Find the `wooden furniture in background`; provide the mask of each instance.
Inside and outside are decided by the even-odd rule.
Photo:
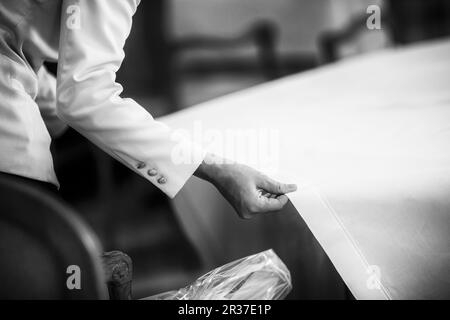
[[[394,45],[402,45],[430,39],[444,37],[450,35],[450,2],[443,0],[387,0],[381,10],[381,28],[387,30],[390,39]],[[351,41],[356,37],[363,32],[369,32],[366,26],[366,22],[369,15],[364,14],[354,17],[343,29],[325,31],[319,38],[318,43],[321,54],[322,61],[325,63],[333,62],[339,60],[339,47],[346,42]]]
[[[131,258],[127,255],[119,251],[113,251],[109,252],[105,252],[102,256],[103,264],[106,280],[108,287],[109,296],[111,300],[131,300],[132,277],[132,263]]]
[[[101,258],[101,246],[95,234],[79,217],[75,212],[44,190],[24,182],[19,177],[15,178],[2,174],[0,180],[0,299],[108,299],[107,285],[110,299],[131,299],[132,262],[128,256],[118,251],[104,253]],[[67,284],[69,266],[78,266],[81,273],[80,282],[82,288],[69,290]]]

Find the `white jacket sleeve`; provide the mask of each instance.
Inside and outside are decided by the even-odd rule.
[[[67,125],[57,117],[56,106],[56,80],[54,76],[48,72],[46,68],[43,66],[37,71],[38,85],[38,93],[35,101],[39,108],[40,112],[48,131],[52,137],[57,137],[63,133],[67,129]]]
[[[119,97],[122,91],[121,85],[115,82],[116,74],[124,57],[123,47],[131,29],[133,15],[140,1],[136,0],[63,0],[57,86],[57,108],[58,116],[109,154],[157,186],[170,197],[174,197],[197,168],[204,158],[204,151],[199,147],[175,134],[166,125],[154,120],[150,114],[133,100]]]

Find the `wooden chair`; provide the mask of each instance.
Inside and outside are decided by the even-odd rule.
[[[199,34],[180,38],[172,38],[167,28],[171,23],[170,19],[171,1],[161,0],[142,1],[140,7],[134,19],[134,24],[146,30],[145,43],[139,42],[139,50],[146,48],[151,65],[150,75],[152,79],[150,91],[154,94],[160,95],[167,103],[169,112],[177,111],[181,106],[178,97],[177,88],[184,75],[191,73],[202,72],[214,73],[233,68],[242,70],[242,65],[246,65],[246,61],[240,62],[235,59],[221,59],[219,63],[200,58],[194,63],[188,63],[180,61],[180,56],[193,50],[223,50],[237,48],[249,45],[255,48],[257,52],[255,59],[257,69],[263,76],[269,80],[275,79],[281,75],[276,46],[278,31],[276,24],[265,19],[258,20],[246,30],[236,30],[237,35],[224,37],[214,34],[208,36]]]
[[[381,24],[383,29],[386,29],[391,40],[394,45],[402,45],[424,40],[450,36],[450,2],[443,0],[386,0],[381,12]],[[318,43],[321,54],[322,61],[325,63],[333,62],[339,60],[339,48],[342,44],[352,40],[362,32],[368,32],[366,26],[367,14],[363,14],[350,20],[348,24],[341,29],[323,32],[318,39]]]
[[[100,244],[95,234],[80,218],[76,213],[49,193],[22,181],[5,175],[0,175],[0,299],[107,299],[109,294],[109,299],[131,299],[132,262],[128,256],[118,251],[102,253]],[[73,274],[69,266],[77,266],[80,271],[80,288],[69,289],[67,283]]]

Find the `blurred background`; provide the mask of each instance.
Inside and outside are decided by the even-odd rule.
[[[303,72],[329,63],[392,46],[399,46],[423,40],[447,36],[450,32],[450,2],[443,0],[396,0],[392,1],[340,0],[153,0],[142,1],[134,18],[133,29],[125,47],[126,57],[116,79],[124,86],[124,96],[134,98],[156,118],[220,96],[292,74]],[[183,286],[205,272],[197,253],[187,239],[174,214],[169,201],[157,188],[112,159],[71,129],[53,143],[52,147],[63,198],[80,213],[99,235],[105,250],[119,249],[132,257],[134,266],[133,285],[134,298],[139,298]],[[381,30],[370,30],[366,27],[367,7],[373,4],[381,6]]]

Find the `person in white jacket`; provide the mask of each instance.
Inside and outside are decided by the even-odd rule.
[[[2,173],[60,186],[54,171],[50,148],[51,138],[64,130],[64,122],[72,127],[113,157],[154,184],[170,197],[174,197],[192,174],[213,183],[241,216],[247,218],[256,213],[280,210],[288,201],[286,193],[296,190],[296,186],[277,182],[244,165],[225,162],[186,139],[175,139],[171,129],[162,123],[154,120],[148,112],[133,100],[121,97],[122,87],[114,80],[124,58],[123,47],[132,27],[132,18],[140,1],[134,0],[1,0],[0,8],[0,169]],[[43,64],[44,60],[58,62],[57,80],[48,73]],[[189,154],[194,161],[180,162],[173,158],[173,149]]]

